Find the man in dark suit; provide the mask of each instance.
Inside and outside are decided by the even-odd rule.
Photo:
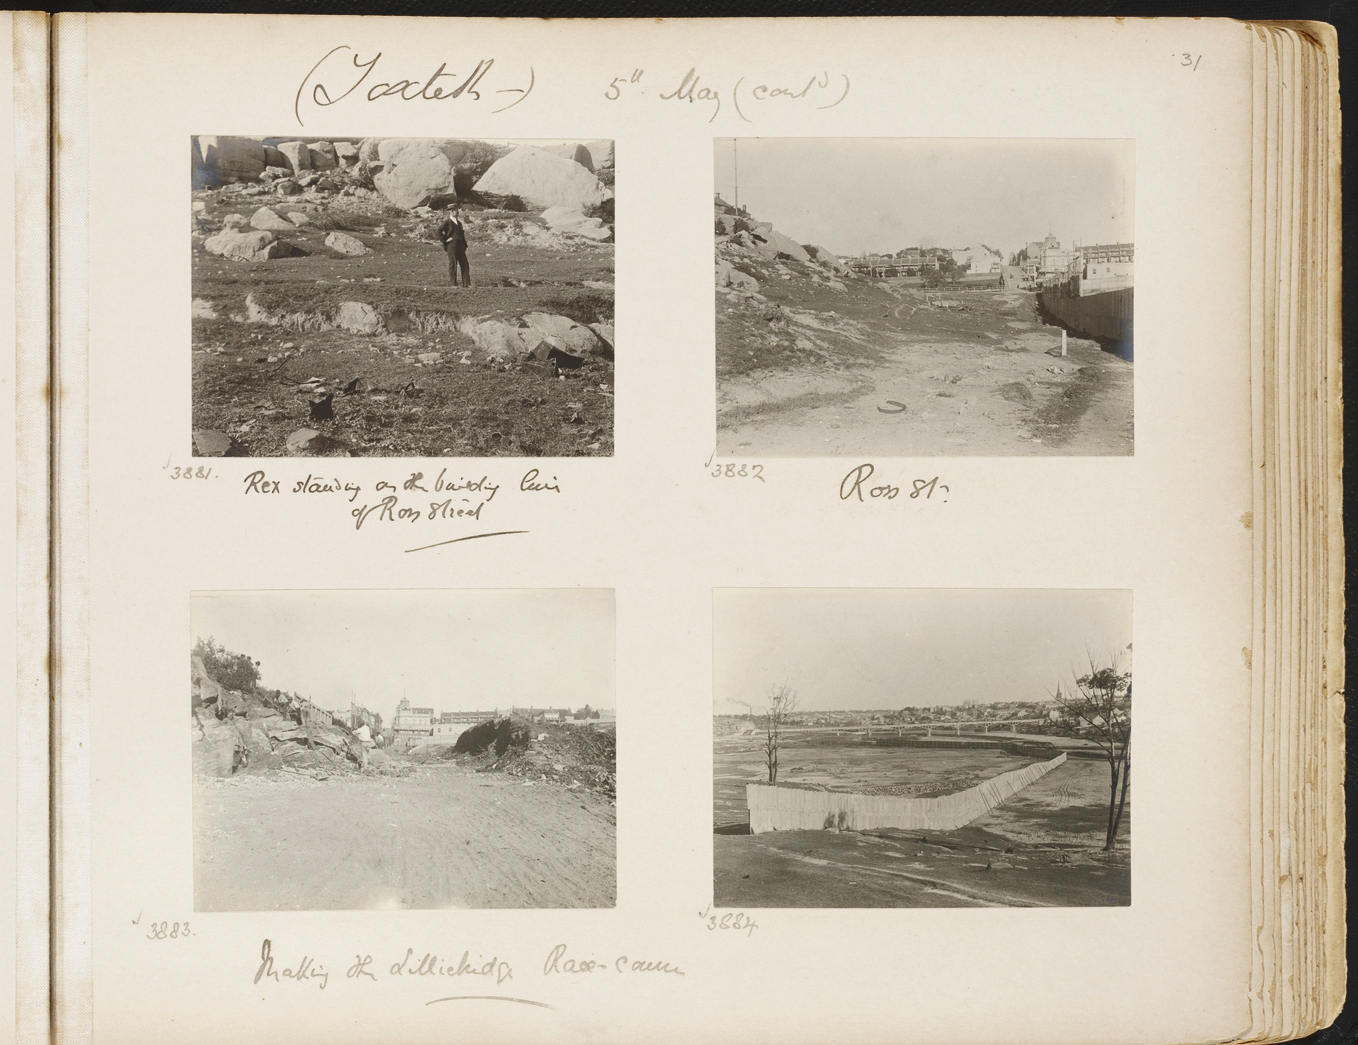
[[[461,269],[462,282],[466,287],[471,287],[467,251],[467,243],[460,205],[455,204],[450,214],[438,228],[438,235],[448,256],[450,281],[454,286],[458,285],[458,267]]]

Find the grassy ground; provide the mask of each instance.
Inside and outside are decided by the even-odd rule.
[[[594,358],[560,376],[480,359],[470,338],[455,329],[458,318],[495,316],[508,320],[530,310],[564,315],[583,323],[613,322],[613,245],[555,238],[530,215],[475,211],[468,220],[472,288],[449,286],[446,254],[429,237],[434,224],[372,199],[320,196],[312,226],[276,233],[305,253],[264,262],[238,262],[207,253],[197,238],[193,256],[193,297],[199,301],[193,322],[193,428],[223,431],[234,440],[233,454],[268,457],[287,454],[286,438],[300,427],[314,428],[328,437],[326,452],[334,455],[431,456],[607,456],[613,452],[613,363]],[[230,212],[249,217],[262,205],[289,202],[223,190],[194,194],[205,203],[200,224],[211,235]],[[323,326],[345,300],[371,304],[385,320],[385,333],[369,336]],[[313,377],[335,390],[356,382],[351,394],[334,398],[333,419],[313,421],[307,396],[298,387]],[[373,252],[360,257],[341,256],[323,244],[332,229],[358,236]]]

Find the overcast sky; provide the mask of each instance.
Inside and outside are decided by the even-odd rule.
[[[526,589],[518,590],[259,592],[194,593],[190,609],[193,639],[212,637],[233,652],[246,653],[261,662],[261,685],[302,693],[327,710],[347,710],[351,696],[390,724],[403,694],[416,706],[431,706],[438,710],[489,710],[499,706],[614,707],[614,597],[610,589]]]
[[[1007,589],[717,589],[714,593],[714,712],[740,715],[746,701],[758,710],[771,685],[787,682],[799,693],[801,710],[876,709],[958,704],[964,701],[1047,700],[1057,684],[1088,670],[1087,649],[1098,659],[1119,650],[1125,667],[1131,664],[1132,595],[1130,591]]]
[[[734,176],[738,157],[739,199],[755,220],[766,221],[799,243],[813,243],[841,255],[898,251],[909,246],[973,247],[983,243],[1002,251],[1006,260],[1028,242],[1054,233],[1065,248],[1077,241],[1083,244],[1133,241],[1134,141],[1128,140],[1067,139],[749,138],[714,141],[716,192],[728,202],[735,203]]]

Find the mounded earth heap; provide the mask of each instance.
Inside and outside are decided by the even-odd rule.
[[[456,196],[455,174],[457,164],[467,156],[470,150],[466,144],[452,140],[389,138],[380,141],[376,146],[377,161],[382,164],[382,170],[374,175],[374,184],[387,200],[396,205],[408,209],[423,205],[440,196]]]
[[[231,182],[256,180],[266,167],[266,151],[261,141],[253,138],[217,136],[200,136],[193,139],[195,168],[199,173],[203,185],[219,185]]]
[[[501,195],[517,195],[536,208],[564,207],[587,212],[612,197],[612,191],[604,186],[592,172],[573,160],[562,157],[538,147],[522,145],[494,163],[475,185],[475,191]]]

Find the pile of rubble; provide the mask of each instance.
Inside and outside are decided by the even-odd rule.
[[[323,776],[337,772],[388,771],[392,761],[375,745],[365,729],[357,733],[338,723],[307,722],[307,715],[295,715],[283,700],[259,692],[243,693],[225,688],[210,677],[200,657],[192,656],[191,682],[195,772],[202,776],[217,777],[291,769]]]
[[[520,720],[507,718],[474,726],[463,733],[445,757],[461,759],[479,758],[478,772],[503,772],[529,783],[552,782],[571,788],[616,796],[616,732],[612,729],[598,729],[587,726],[530,724]]]

